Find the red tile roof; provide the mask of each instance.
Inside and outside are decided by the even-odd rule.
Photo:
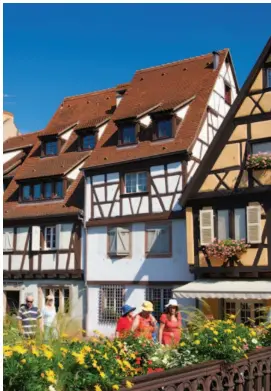
[[[20,169],[15,176],[15,180],[28,179],[43,177],[53,176],[58,175],[63,175],[67,173],[82,162],[89,154],[89,150],[84,152],[69,152],[61,154],[57,156],[47,157],[43,158],[37,157],[31,157],[25,160],[24,164],[22,165]]]
[[[46,127],[42,135],[44,136],[51,135],[55,135],[62,131],[66,128],[79,122],[79,126],[82,124],[88,126],[95,126],[103,119],[110,118],[116,103],[115,88],[111,88],[109,89],[66,98],[64,100]]]
[[[37,141],[38,140],[38,136],[43,132],[41,131],[38,131],[30,133],[24,134],[7,139],[3,144],[3,150],[4,152],[8,152],[10,150],[23,149],[27,147],[32,147]]]
[[[199,131],[202,119],[206,109],[208,100],[212,91],[221,67],[228,54],[228,48],[219,52],[220,56],[220,61],[218,69],[214,70],[212,66],[213,57],[212,53],[164,65],[142,70],[136,72],[123,97],[104,133],[92,154],[85,163],[84,168],[98,167],[127,161],[142,158],[176,152],[183,150],[189,150]],[[163,142],[158,142],[142,141],[136,147],[124,148],[117,148],[116,142],[112,142],[118,129],[113,120],[118,120],[128,118],[133,118],[145,112],[159,104],[159,110],[163,110],[172,109],[182,103],[194,97],[195,97],[190,106],[185,118],[174,139]]]

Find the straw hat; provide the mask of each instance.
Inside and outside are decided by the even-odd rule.
[[[46,300],[54,300],[54,296],[52,295],[47,295],[46,298]]]
[[[177,307],[179,311],[179,305],[176,299],[170,299],[168,303],[165,307],[167,308],[171,306],[176,307]]]
[[[152,312],[154,311],[153,305],[152,303],[148,301],[144,301],[141,307],[142,312],[143,311]]]

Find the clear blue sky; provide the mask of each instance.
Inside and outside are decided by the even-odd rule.
[[[244,81],[271,33],[270,24],[271,4],[105,4],[4,4],[4,109],[14,113],[16,124],[22,132],[38,130],[44,128],[64,97],[107,88],[130,80],[135,70],[202,54],[229,47],[231,51],[240,87]]]

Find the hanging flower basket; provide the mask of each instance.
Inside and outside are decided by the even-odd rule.
[[[269,153],[263,153],[259,152],[261,153],[248,155],[247,160],[247,168],[258,169],[266,169],[271,168],[271,154]]]
[[[227,239],[219,241],[215,239],[213,243],[210,244],[205,247],[205,257],[216,261],[216,263],[220,261],[222,265],[229,262],[233,266],[237,261],[237,264],[242,254],[246,252],[250,245],[246,244],[245,240],[239,240]]]

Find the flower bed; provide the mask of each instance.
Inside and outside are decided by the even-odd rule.
[[[228,362],[234,362],[241,358],[247,357],[248,352],[266,346],[271,346],[271,326],[252,329],[235,323],[234,319],[229,319],[225,321],[206,321],[202,324],[189,330],[184,330],[180,344],[174,347],[165,347],[144,339],[134,338],[132,334],[124,340],[107,338],[99,334],[86,341],[69,340],[64,337],[48,345],[22,340],[4,345],[4,391],[65,391],[118,390],[123,383],[127,389],[133,387],[132,378],[138,375],[148,374],[216,359]]]
[[[247,168],[258,169],[262,169],[271,168],[271,154],[269,153],[260,153],[256,154],[248,155],[247,160]]]
[[[210,244],[205,247],[205,256],[209,258],[215,258],[222,261],[222,262],[226,262],[230,260],[236,261],[240,258],[241,254],[245,253],[250,246],[244,242],[246,240],[240,240],[227,239],[223,240],[214,240],[214,242]]]

